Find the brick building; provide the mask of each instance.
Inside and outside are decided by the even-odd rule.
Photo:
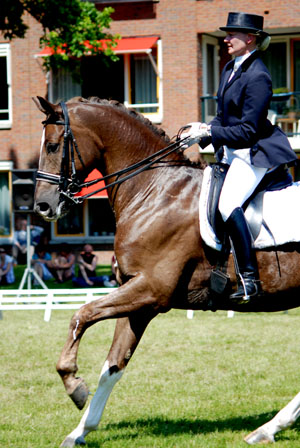
[[[65,100],[75,95],[108,97],[116,99],[134,107],[160,126],[172,137],[181,126],[191,121],[208,121],[215,113],[215,99],[200,99],[204,96],[213,96],[216,92],[222,67],[228,59],[223,43],[223,34],[218,27],[226,24],[228,11],[244,11],[265,16],[265,29],[272,37],[272,42],[264,57],[272,75],[274,87],[293,92],[300,92],[300,1],[292,0],[288,2],[265,0],[249,2],[241,0],[94,0],[98,9],[108,6],[115,8],[111,31],[123,36],[116,49],[120,60],[107,68],[99,57],[87,57],[82,62],[83,85],[76,84],[67,73],[45,73],[42,68],[42,58],[47,56],[47,51],[39,49],[39,39],[42,33],[40,25],[30,16],[25,17],[30,28],[25,39],[19,39],[9,42],[0,37],[0,140],[1,146],[0,169],[0,193],[2,208],[0,215],[0,241],[5,244],[12,243],[15,215],[11,207],[11,170],[15,168],[21,169],[36,168],[40,145],[42,116],[30,98],[35,95],[47,96],[50,101]],[[48,229],[51,242],[68,241],[80,244],[84,241],[105,245],[112,243],[114,227],[106,197],[91,198],[70,216],[58,224],[51,224]],[[294,95],[287,101],[272,102],[272,119],[285,126],[295,150],[300,150],[298,118],[280,122],[283,118],[287,118],[286,111],[291,102],[300,109],[300,96]],[[92,227],[93,216],[100,211],[107,217],[99,231]]]

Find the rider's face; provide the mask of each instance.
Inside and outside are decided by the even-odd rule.
[[[250,38],[249,34],[244,33],[240,32],[231,31],[229,32],[228,32],[224,40],[224,41],[227,45],[228,53],[229,54],[236,57],[237,56],[242,56],[250,51],[248,49],[249,42],[249,38]]]

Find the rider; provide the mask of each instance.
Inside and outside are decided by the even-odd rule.
[[[224,41],[227,45],[228,54],[235,58],[227,63],[222,72],[219,89],[217,94],[218,104],[217,116],[208,125],[204,123],[193,123],[187,134],[201,138],[200,145],[203,148],[212,143],[214,147],[217,161],[230,165],[219,199],[219,209],[227,231],[233,245],[239,270],[238,290],[229,297],[240,303],[245,303],[258,294],[260,289],[255,251],[252,244],[252,238],[242,207],[245,201],[249,198],[268,170],[286,164],[292,164],[297,159],[286,136],[279,127],[273,126],[267,118],[268,110],[272,94],[272,84],[269,72],[259,57],[261,51],[267,50],[271,37],[263,30],[263,16],[237,12],[230,12],[228,16],[227,25],[219,29],[227,32]]]

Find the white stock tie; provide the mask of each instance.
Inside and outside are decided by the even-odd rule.
[[[233,69],[230,76],[228,80],[229,83],[233,77],[238,69],[239,68],[234,65]]]

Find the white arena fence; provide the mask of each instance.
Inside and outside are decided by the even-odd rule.
[[[44,321],[49,322],[51,318],[51,314],[53,310],[74,310],[79,308],[85,304],[98,299],[116,289],[114,288],[104,287],[106,288],[68,289],[36,289],[0,290],[0,314],[2,311],[17,310],[44,310]]]
[[[52,310],[73,310],[78,309],[85,304],[98,299],[117,288],[113,288],[105,287],[106,288],[68,289],[36,289],[0,290],[0,319],[2,311],[21,310],[44,310],[44,321],[50,322]],[[187,319],[193,319],[194,315],[194,310],[187,310]],[[234,317],[234,312],[232,311],[228,311],[228,317]]]

